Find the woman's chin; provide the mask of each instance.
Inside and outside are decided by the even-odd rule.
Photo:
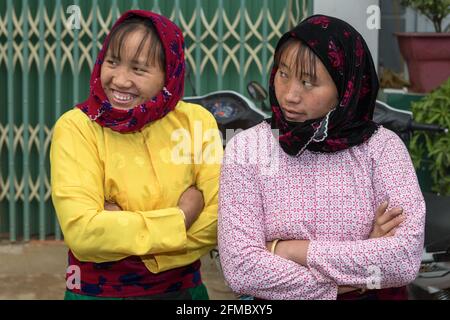
[[[293,116],[293,115],[284,114],[284,118],[288,121],[291,122],[295,122],[300,123],[304,122],[308,120],[306,115],[297,115]]]
[[[112,104],[112,107],[116,109],[123,110],[128,110],[134,108],[134,106],[127,106]]]
[[[128,110],[133,108],[142,102],[139,101],[141,100],[135,98],[125,102],[126,101],[120,101],[114,98],[116,97],[113,96],[108,96],[108,100],[109,100],[113,108],[123,110]]]
[[[140,104],[135,101],[133,101],[126,103],[119,103],[113,100],[110,100],[112,107],[116,109],[123,110],[128,110],[133,108],[137,105]]]

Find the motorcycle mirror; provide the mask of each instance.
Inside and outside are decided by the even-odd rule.
[[[250,81],[252,82],[248,83],[247,88],[249,94],[253,99],[257,101],[262,102],[267,99],[267,94],[266,90],[262,87],[262,85],[255,81]]]

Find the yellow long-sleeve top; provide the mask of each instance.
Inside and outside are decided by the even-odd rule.
[[[175,109],[163,118],[149,124],[138,132],[122,134],[101,126],[87,117],[80,109],[67,111],[56,123],[50,151],[52,198],[66,243],[78,260],[96,262],[116,261],[132,255],[139,256],[150,271],[155,273],[190,264],[198,259],[216,245],[219,173],[223,149],[215,118],[206,110],[198,105],[180,101]],[[187,232],[183,217],[176,205],[181,195],[192,184],[204,193],[205,208]],[[104,211],[105,200],[117,203],[124,211]]]

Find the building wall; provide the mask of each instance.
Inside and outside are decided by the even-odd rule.
[[[314,14],[324,14],[334,16],[346,21],[352,25],[357,30],[361,33],[366,41],[374,59],[375,66],[378,66],[378,37],[379,33],[377,29],[369,30],[366,23],[369,16],[366,12],[367,8],[371,5],[379,5],[379,0],[374,0],[314,0],[313,10]]]

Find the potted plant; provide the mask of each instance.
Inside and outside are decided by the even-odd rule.
[[[409,148],[413,161],[415,167],[418,172],[422,187],[425,178],[431,177],[431,190],[442,195],[450,196],[450,133],[432,133],[421,131],[416,131],[412,137]],[[412,103],[412,108],[415,121],[423,123],[435,124],[445,128],[450,128],[450,78],[437,89],[424,97],[422,100]]]
[[[442,24],[444,19],[450,15],[450,0],[400,0],[403,6],[412,8],[432,21],[436,32],[396,33],[399,45],[400,51],[407,64],[411,84],[410,91],[421,93],[429,92],[437,87],[450,76],[450,32],[448,32],[448,25],[445,29]]]

